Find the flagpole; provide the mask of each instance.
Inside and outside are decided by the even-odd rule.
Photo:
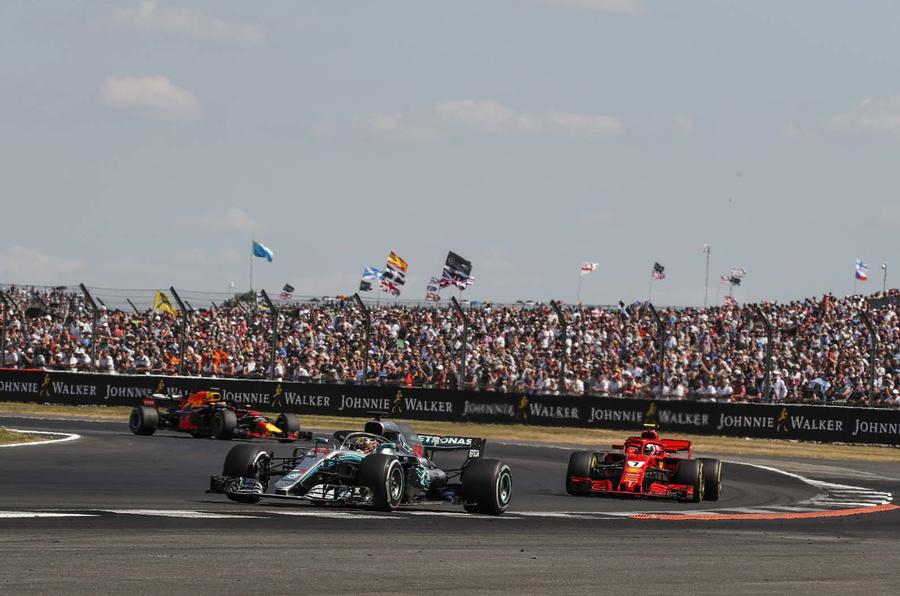
[[[887,263],[885,260],[883,263],[882,261],[883,279],[883,293],[886,293],[887,273]]]
[[[583,275],[579,272],[577,285],[576,298],[576,305],[580,305],[580,292],[581,282]]]
[[[253,240],[251,240],[250,266],[250,291],[254,290],[253,289],[253,257],[254,259],[253,250]]]
[[[708,292],[709,278],[710,256],[711,248],[709,244],[705,245],[706,261],[705,285],[704,304],[705,309],[708,305]]]
[[[653,277],[651,273],[651,275],[648,284],[648,303],[653,301],[652,300],[652,287]]]

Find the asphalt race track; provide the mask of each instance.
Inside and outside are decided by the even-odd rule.
[[[821,594],[826,593],[895,593],[900,574],[900,511],[892,502],[900,487],[900,472],[895,465],[830,462],[726,458],[723,494],[719,501],[696,504],[567,496],[563,488],[567,448],[489,443],[487,456],[504,459],[514,470],[514,497],[509,513],[498,518],[466,514],[459,507],[411,508],[392,513],[326,508],[281,501],[242,506],[205,492],[210,474],[219,472],[230,443],[163,432],[151,437],[134,437],[123,423],[8,418],[0,418],[0,426],[79,434],[81,438],[61,444],[0,448],[0,594],[141,593],[245,594],[250,593],[426,593],[444,589],[460,593],[685,593]],[[292,448],[270,443],[277,453]]]

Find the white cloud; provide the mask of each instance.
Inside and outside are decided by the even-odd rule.
[[[675,125],[678,131],[684,134],[689,134],[693,132],[694,128],[694,121],[691,115],[680,115],[676,117]]]
[[[261,226],[252,216],[240,208],[232,207],[220,214],[212,214],[202,218],[202,222],[209,226],[219,229],[236,232],[249,235],[260,230]]]
[[[892,205],[890,206],[886,206],[882,208],[879,215],[878,222],[883,225],[895,229],[900,223],[900,206]]]
[[[840,133],[855,133],[879,135],[886,135],[900,137],[900,95],[886,98],[870,98],[862,100],[851,111],[835,115],[829,120],[829,127],[834,131]]]
[[[643,14],[646,11],[641,0],[544,0],[550,4],[564,6],[575,8],[605,12],[610,12],[622,14],[633,15]]]
[[[377,113],[370,116],[369,123],[372,129],[376,131],[391,131],[398,130],[402,127],[403,114],[399,113]]]
[[[380,112],[374,114],[369,118],[368,123],[371,130],[380,133],[399,135],[414,140],[424,141],[436,139],[440,137],[440,133],[432,128],[409,124],[406,122],[406,118],[402,113],[396,112]]]
[[[51,255],[44,252],[39,249],[17,245],[13,245],[0,253],[0,279],[6,282],[24,284],[57,284],[75,281],[73,277],[76,273],[85,269],[87,264],[81,260]]]
[[[118,25],[128,28],[149,31],[155,31],[201,39],[206,39],[252,43],[261,43],[265,38],[264,34],[258,27],[238,21],[229,21],[206,15],[198,11],[177,7],[163,7],[155,0],[147,0],[134,7],[117,9],[113,19]]]
[[[164,76],[145,76],[143,77],[108,77],[101,85],[99,95],[101,102],[110,107],[136,110],[154,115],[164,115],[188,116],[200,113],[199,104],[191,92],[175,85]]]
[[[604,226],[612,222],[612,214],[608,209],[599,208],[584,214],[583,216],[579,217],[579,222],[583,224],[594,226]]]
[[[445,123],[496,134],[549,135],[580,137],[608,137],[624,133],[624,127],[620,121],[611,116],[570,113],[552,111],[539,113],[518,111],[493,100],[479,100],[466,99],[441,101],[434,108],[437,117]]]
[[[803,132],[799,126],[793,123],[789,123],[781,129],[781,134],[786,137],[791,138],[797,138],[801,136]]]

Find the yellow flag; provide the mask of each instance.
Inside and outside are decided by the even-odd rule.
[[[168,313],[174,316],[177,312],[167,295],[157,289],[155,296],[153,308],[154,311],[160,311]]]

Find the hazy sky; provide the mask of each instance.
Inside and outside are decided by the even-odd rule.
[[[411,263],[404,297],[423,298],[426,278],[439,272],[448,248],[472,260],[477,283],[465,294],[482,299],[574,299],[581,260],[599,261],[598,271],[583,279],[581,297],[587,302],[645,299],[652,262],[665,264],[668,278],[653,287],[654,303],[703,303],[704,243],[712,244],[710,301],[715,298],[717,277],[736,265],[748,272],[739,300],[780,299],[852,291],[854,259],[869,263],[872,291],[881,288],[881,260],[900,280],[900,30],[900,3],[893,1],[482,0],[426,1],[145,1],[0,1],[0,282],[78,283],[109,287],[227,289],[229,281],[247,287],[251,236],[275,250],[275,262],[255,261],[255,285],[276,288],[290,281],[302,295],[353,292],[364,265],[380,266],[391,249]]]

